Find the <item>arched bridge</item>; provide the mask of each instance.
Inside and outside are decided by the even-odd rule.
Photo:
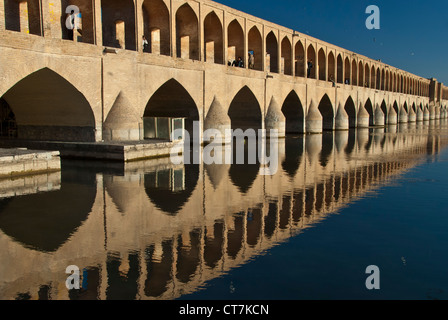
[[[375,60],[208,0],[3,0],[0,4],[0,106],[2,110],[1,136],[24,139],[91,142],[106,141],[136,141],[145,139],[144,117],[186,117],[186,128],[190,130],[192,121],[200,121],[204,128],[254,128],[279,129],[281,133],[316,133],[326,130],[343,129],[445,118],[448,98],[448,88],[434,79],[426,79]],[[75,21],[79,29],[71,30],[66,27],[66,19]],[[79,7],[79,15],[73,17],[70,5]],[[241,66],[232,65],[241,57]]]

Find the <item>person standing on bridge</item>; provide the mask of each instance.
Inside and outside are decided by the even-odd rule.
[[[311,72],[312,67],[313,69],[313,61],[312,59],[308,61],[308,66],[307,77],[310,78]]]
[[[254,56],[252,52],[249,52],[249,60],[248,58],[249,67],[250,69],[254,69]]]
[[[149,44],[145,36],[143,35],[142,39],[143,51],[143,52],[147,52],[147,51]]]

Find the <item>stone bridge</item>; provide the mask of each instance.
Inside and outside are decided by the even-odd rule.
[[[1,0],[0,7],[0,106],[2,112],[1,136],[23,139],[86,142],[115,141],[139,141],[145,138],[144,117],[186,117],[186,129],[191,130],[193,121],[200,121],[203,128],[225,129],[230,128],[279,129],[281,133],[318,133],[323,131],[372,126],[445,118],[448,98],[448,88],[434,79],[426,79],[364,56],[208,0],[183,1],[178,0]],[[70,4],[79,8],[79,16],[66,11]],[[242,58],[243,67],[228,65],[238,57]],[[66,27],[67,18],[79,28],[72,31]],[[314,65],[308,70],[308,61]],[[144,36],[149,44],[143,45]]]

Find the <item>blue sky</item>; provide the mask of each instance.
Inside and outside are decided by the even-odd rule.
[[[448,0],[426,1],[411,0],[407,1],[401,1],[329,0],[278,0],[274,1],[270,0],[215,0],[220,3],[264,19],[298,31],[369,57],[373,59],[379,59],[388,64],[426,78],[434,77],[448,86]],[[381,16],[381,30],[368,30],[365,26],[365,22],[368,16],[365,12],[368,5],[376,5],[380,8]]]

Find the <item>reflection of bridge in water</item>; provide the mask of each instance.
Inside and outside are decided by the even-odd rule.
[[[446,126],[446,120],[436,122],[416,124],[377,130],[363,130],[290,138],[280,142],[280,170],[275,176],[259,176],[256,166],[174,166],[166,159],[126,164],[124,170],[112,168],[97,170],[76,167],[79,163],[63,168],[60,185],[56,190],[0,200],[0,231],[1,261],[9,261],[0,266],[0,299],[27,298],[38,299],[173,299],[198,290],[207,282],[261,254],[318,223],[420,163],[426,155],[438,153],[447,143],[438,133],[438,128]],[[65,287],[66,267],[73,264],[81,267],[83,280],[87,280],[85,290],[68,292]],[[30,219],[38,214],[39,219]]]

